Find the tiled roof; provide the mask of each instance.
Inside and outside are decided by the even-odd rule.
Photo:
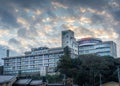
[[[0,75],[0,84],[3,83],[9,82],[16,78],[16,76],[12,76],[8,75],[10,76],[6,75],[8,76],[4,75]]]
[[[42,84],[42,80],[32,80],[30,84],[31,85],[38,85]]]
[[[26,85],[30,83],[32,79],[20,79],[18,80],[17,80],[15,84],[24,85]]]

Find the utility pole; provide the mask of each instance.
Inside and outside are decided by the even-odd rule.
[[[120,71],[119,67],[117,68],[118,76],[119,86],[120,86],[120,75],[119,71]]]
[[[99,74],[100,80],[100,86],[102,86],[102,83],[101,74]]]
[[[66,75],[64,73],[63,78],[63,82],[64,86],[66,85]]]
[[[93,72],[93,86],[95,86],[95,72]]]

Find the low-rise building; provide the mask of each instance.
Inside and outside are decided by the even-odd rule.
[[[4,75],[0,75],[0,86],[12,86],[13,84],[16,80],[16,76]]]

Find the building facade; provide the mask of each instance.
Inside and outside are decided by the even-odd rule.
[[[70,50],[71,58],[75,58],[78,54],[78,44],[74,36],[74,32],[70,30],[65,30],[67,31],[62,31],[62,46],[64,49],[67,45],[68,46]]]
[[[101,56],[108,56],[117,57],[116,45],[117,44],[112,41],[103,41],[97,38],[85,38],[78,41],[78,49],[79,53],[78,51],[79,55],[91,54],[95,54]]]
[[[36,48],[32,48],[31,51],[28,51],[24,53],[26,54],[22,56],[8,57],[3,58],[4,62],[4,74],[19,74],[17,73],[26,74],[38,74],[45,75],[46,73],[49,74],[55,73],[55,69],[57,65],[57,63],[62,55],[64,55],[64,48],[67,47],[70,49],[71,58],[74,58],[78,56],[78,55],[93,54],[103,56],[108,56],[117,57],[116,44],[112,41],[103,41],[99,39],[93,38],[85,38],[78,41],[77,42],[74,36],[74,32],[70,30],[65,30],[67,31],[62,31],[62,47],[54,48],[42,47]]]
[[[59,59],[63,54],[63,48],[52,48],[50,49],[46,47],[42,47],[38,48],[34,48],[30,50],[32,51],[27,52],[26,51],[24,56],[9,57],[3,58],[4,60],[4,74],[16,74],[20,73],[23,74],[21,73],[25,74],[34,73],[32,74],[39,73],[37,74],[41,73],[42,70],[43,72],[42,68],[43,67],[45,67],[45,71],[44,72],[49,73],[53,73],[55,72],[55,68],[57,65],[57,63]]]

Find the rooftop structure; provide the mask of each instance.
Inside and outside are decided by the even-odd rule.
[[[79,46],[89,45],[93,45],[98,43],[102,43],[102,40],[101,40],[97,38],[83,38],[78,41]]]
[[[75,58],[78,54],[78,45],[76,40],[74,36],[74,32],[70,30],[65,30],[67,31],[62,31],[62,46],[64,49],[67,45],[69,47],[71,55],[71,58]]]

